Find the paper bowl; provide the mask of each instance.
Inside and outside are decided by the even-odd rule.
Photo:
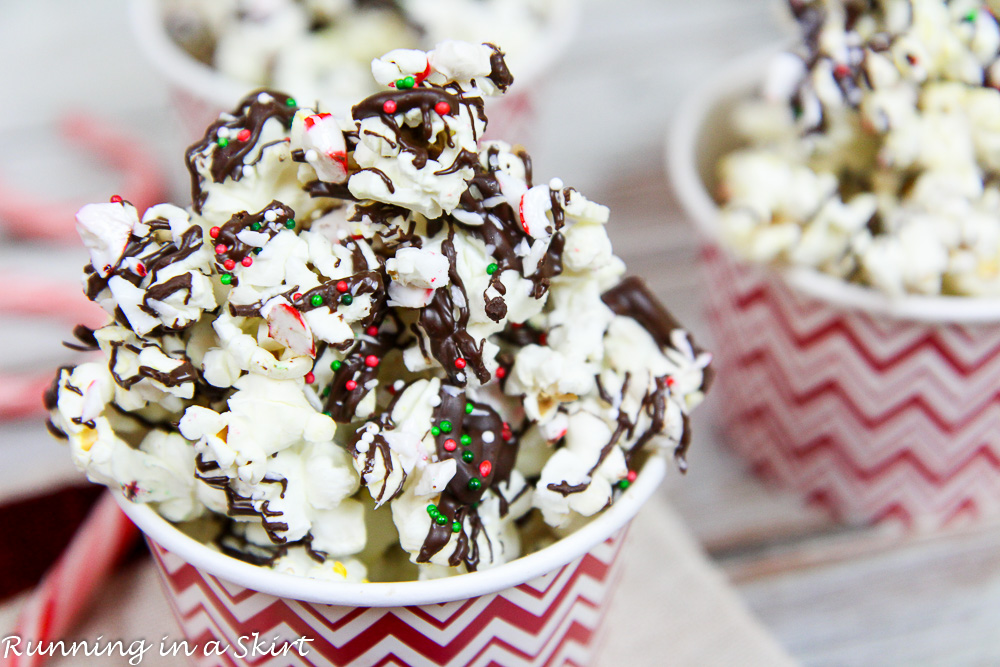
[[[271,571],[228,557],[183,534],[149,507],[117,497],[123,510],[143,532],[155,558],[170,605],[191,644],[199,647],[191,659],[202,665],[300,664],[313,665],[536,665],[588,664],[621,567],[620,555],[630,521],[662,481],[667,466],[663,458],[656,456],[649,459],[633,485],[607,510],[579,530],[544,549],[489,570],[434,581],[360,584],[318,581]],[[280,658],[245,655],[255,632],[269,647],[291,646],[288,655]],[[203,654],[217,645],[232,647],[226,657]],[[304,644],[309,654],[301,656],[292,643],[303,637],[314,640]]]
[[[775,46],[730,64],[690,96],[679,109],[667,140],[667,165],[678,199],[703,236],[708,313],[717,339],[715,349],[727,440],[761,475],[799,491],[807,500],[826,506],[837,518],[853,524],[893,520],[912,528],[934,529],[1000,514],[1000,298],[904,296],[897,299],[807,268],[773,269],[740,261],[719,243],[717,206],[712,196],[718,159],[739,144],[728,118],[735,103],[756,91],[766,60],[781,47]]]
[[[132,27],[140,48],[148,60],[170,85],[174,104],[183,124],[187,141],[199,138],[222,111],[231,111],[245,95],[258,87],[226,76],[190,55],[172,40],[161,17],[159,0],[131,0],[130,9]],[[579,25],[580,9],[578,0],[552,0],[553,9],[550,22],[543,30],[530,52],[523,54],[513,71],[515,82],[511,92],[491,103],[489,135],[524,142],[529,140],[536,116],[534,109],[534,98],[540,84],[566,50]],[[323,103],[330,109],[348,108],[354,100],[324,99]],[[297,91],[282,91],[294,95]]]

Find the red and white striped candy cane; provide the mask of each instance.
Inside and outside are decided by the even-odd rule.
[[[29,641],[46,643],[63,639],[91,602],[95,592],[104,585],[106,579],[133,545],[139,534],[137,529],[119,508],[111,493],[107,491],[98,501],[68,547],[31,595],[18,618],[14,634],[22,639],[22,647]],[[42,664],[49,656],[36,655],[9,656],[8,667],[35,667]]]

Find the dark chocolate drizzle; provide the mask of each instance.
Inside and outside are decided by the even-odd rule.
[[[215,183],[222,183],[227,179],[242,180],[245,161],[257,146],[265,123],[272,118],[278,119],[286,130],[290,130],[293,117],[299,108],[294,100],[285,94],[268,90],[260,90],[249,93],[231,114],[224,114],[208,128],[203,139],[187,149],[186,155],[188,168],[191,177],[192,199],[195,211],[200,212],[208,195],[202,189],[203,178],[198,170],[207,164],[209,173]],[[230,131],[224,146],[220,145],[218,132],[224,126]],[[243,142],[237,138],[239,132],[244,129],[250,130],[250,137]],[[272,98],[267,102],[262,102],[257,98],[264,92]],[[261,156],[267,146],[260,146]]]
[[[438,460],[454,459],[458,469],[442,493],[437,508],[447,520],[442,526],[433,521],[417,559],[419,563],[427,562],[450,542],[453,536],[457,537],[455,548],[449,558],[449,564],[453,566],[464,564],[468,571],[476,571],[480,558],[478,536],[483,529],[477,508],[485,493],[496,488],[500,484],[509,482],[518,451],[519,442],[512,432],[509,440],[502,437],[509,429],[497,412],[488,405],[471,401],[459,387],[444,384],[439,394],[441,402],[434,412],[433,419],[436,426],[446,421],[451,424],[451,430],[435,436],[436,451]],[[506,499],[497,492],[501,501],[501,516],[506,515],[508,509]],[[465,451],[471,451],[474,457],[472,463],[466,463],[461,456]],[[463,529],[456,535],[452,530],[453,521],[461,522]],[[489,475],[483,476],[481,466],[485,460],[490,463]],[[484,442],[482,435],[490,431],[494,437],[491,443]],[[449,440],[456,442],[456,448],[449,452],[444,445]],[[472,441],[467,445],[460,444],[463,435],[468,435]],[[470,488],[470,482],[474,478],[479,481],[478,488]],[[472,405],[472,410],[467,413],[467,405]]]

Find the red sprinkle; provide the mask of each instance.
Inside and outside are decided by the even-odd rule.
[[[238,133],[237,138],[238,141],[245,142],[249,140],[251,136],[251,130],[244,128]]]
[[[303,295],[300,293],[294,293],[292,297],[293,301],[297,301],[302,299]]]
[[[490,475],[492,468],[491,462],[487,460],[482,462],[479,467],[480,474],[484,477],[486,477]]]
[[[344,281],[338,281],[336,284],[336,291],[343,293],[348,291],[349,287],[348,283]]]
[[[460,370],[465,368],[467,364],[466,360],[462,358],[459,358],[455,360],[454,364],[456,368],[460,369]]]
[[[632,470],[628,472],[626,479],[630,482],[634,482],[637,477],[637,475],[636,471]]]
[[[503,367],[498,367],[495,373],[495,376],[499,379],[503,379],[506,375],[506,369]]]
[[[357,387],[357,382],[353,380],[348,380],[345,384],[345,388],[349,391],[354,391]]]
[[[539,336],[539,345],[543,346],[547,345],[547,334],[543,333]]]
[[[386,100],[383,105],[383,110],[387,113],[391,114],[396,112],[397,108],[397,103],[393,100]]]
[[[666,383],[668,387],[673,387],[675,383],[674,377],[668,376],[666,380]]]
[[[119,195],[114,195],[110,197],[110,202],[113,203],[121,203],[123,202],[123,198]]]
[[[218,237],[221,231],[219,227],[215,226],[217,227],[212,227],[209,231],[209,236],[214,239]]]
[[[235,266],[235,261],[231,259],[226,259],[223,263],[223,265],[227,271],[231,271]]]
[[[448,102],[442,101],[435,104],[435,110],[439,115],[443,116],[451,113],[451,106]]]
[[[315,381],[315,377],[313,373],[309,372],[304,376],[304,380],[306,384],[313,384]]]
[[[367,367],[373,368],[378,365],[380,360],[377,356],[373,355],[368,355],[365,359],[365,363]]]
[[[844,78],[850,75],[851,71],[847,65],[843,64],[839,64],[834,67],[833,73],[836,78]]]
[[[450,451],[455,451],[457,447],[457,442],[453,439],[447,439],[443,444],[443,448],[447,451],[452,452]]]
[[[373,336],[371,337],[377,336],[379,330],[376,326],[372,325],[367,328],[366,333],[369,336]]]
[[[215,249],[215,252],[220,255],[226,253],[228,249],[226,245],[222,244],[218,244]]]
[[[253,263],[253,261],[251,257],[247,256],[242,259],[241,262],[244,267],[250,267]]]
[[[523,325],[524,324],[518,323],[511,323],[510,326],[514,329],[520,329]]]
[[[139,276],[142,277],[146,276],[147,272],[146,267],[142,264],[140,263],[136,265],[136,271]]]

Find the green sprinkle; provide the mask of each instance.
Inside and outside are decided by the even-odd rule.
[[[325,411],[322,413],[328,417],[332,418],[333,416],[331,411]]]
[[[262,225],[258,222],[254,222],[250,225],[250,229],[255,232],[260,230]]]
[[[350,306],[353,302],[353,296],[349,294],[343,294],[340,298],[340,302],[344,305]]]
[[[467,402],[465,408],[465,409],[466,414],[470,414],[474,411],[474,406],[471,402]]]
[[[472,463],[474,461],[475,457],[474,453],[470,450],[465,450],[462,454],[462,458],[464,462],[468,463]]]
[[[440,423],[440,428],[441,432],[446,433],[450,433],[452,430],[452,425],[450,421],[445,420]]]
[[[342,361],[338,360],[334,360],[331,364],[331,369],[334,371],[339,371],[342,366]]]
[[[469,480],[467,485],[469,490],[476,491],[480,489],[482,485],[481,481],[478,478],[474,477]]]
[[[396,81],[396,87],[401,90],[405,90],[413,88],[415,84],[415,79],[411,75]]]
[[[218,138],[217,143],[218,147],[223,148],[227,147],[229,143],[228,139],[226,138]]]
[[[263,248],[253,248],[252,253],[255,255],[259,255],[262,249]]]
[[[625,490],[630,487],[630,482],[626,479],[622,479],[618,484],[618,485],[621,490]]]
[[[288,98],[286,101],[286,105],[290,107],[298,106],[297,105],[297,101],[293,98]]]
[[[313,294],[310,298],[310,302],[312,306],[317,307],[323,305],[323,299],[322,295],[318,294]]]
[[[234,277],[230,274],[225,273],[220,276],[220,280],[222,284],[226,285],[230,285]]]
[[[331,387],[326,387],[323,391],[321,395],[324,398],[330,395],[331,391]]]
[[[498,270],[498,266],[496,263],[492,263],[487,266],[486,270],[487,274],[492,275]]]
[[[970,22],[974,22],[977,16],[977,12],[974,10],[971,11],[963,17],[963,21]]]
[[[443,526],[448,523],[448,519],[442,514],[439,513],[433,517],[435,522],[439,525]]]
[[[285,224],[286,228],[290,230],[294,229],[296,225],[296,221],[293,219],[289,219]]]
[[[432,435],[436,437],[440,435],[441,431],[440,427],[434,426],[431,430]]]
[[[467,434],[463,434],[460,438],[461,445],[468,446],[472,443],[472,439],[471,436]]]
[[[451,528],[453,533],[460,533],[462,529],[461,523],[457,521],[453,521],[452,524]]]
[[[438,511],[437,506],[433,504],[428,504],[427,509],[428,514],[432,516],[438,513]]]

